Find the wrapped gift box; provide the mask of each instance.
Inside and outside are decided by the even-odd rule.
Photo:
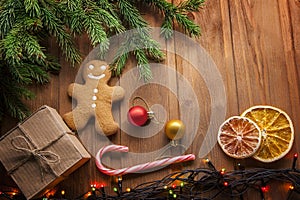
[[[43,195],[47,190],[52,188],[67,176],[90,159],[90,155],[78,139],[65,124],[56,110],[47,106],[43,106],[25,120],[2,137],[0,139],[0,160],[7,171],[11,176],[27,199],[39,197]]]

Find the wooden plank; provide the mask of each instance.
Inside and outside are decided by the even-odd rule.
[[[298,92],[293,93],[293,89],[298,82],[296,75],[297,71],[294,63],[291,40],[291,29],[287,1],[229,1],[231,18],[236,75],[239,110],[241,112],[248,107],[259,104],[269,104],[282,109],[294,118],[292,111],[294,106],[299,105]],[[245,163],[247,167],[256,166],[266,166],[274,168],[280,168],[289,166],[289,161],[293,152],[291,151],[287,156],[280,161],[266,165],[255,161],[249,160]],[[267,194],[269,196],[274,196],[280,192],[281,198],[286,197],[287,190],[281,185],[276,185],[274,190]],[[249,198],[260,198],[253,196],[249,194]]]
[[[225,120],[225,117],[237,113],[236,101],[237,103],[236,87],[234,79],[234,72],[232,54],[231,34],[227,4],[225,1],[209,1],[205,3],[205,8],[198,13],[193,13],[195,22],[201,26],[202,30],[202,35],[196,41],[200,47],[193,46],[193,42],[176,40],[176,53],[178,53],[176,59],[177,65],[177,69],[190,83],[197,97],[200,114],[200,118],[198,124],[190,125],[194,128],[199,127],[197,131],[196,136],[192,145],[190,151],[196,154],[197,160],[193,163],[192,167],[200,166],[205,167],[202,162],[202,158],[198,158],[200,148],[203,144],[203,140],[209,133],[208,127],[212,124],[213,134],[217,133],[219,125]],[[214,139],[210,141],[213,148],[207,156],[214,164],[218,168],[225,168],[229,170],[233,168],[234,161],[226,156],[220,149],[216,142],[216,136],[213,136]],[[226,107],[219,113],[225,112],[225,116],[214,125],[215,115],[214,117],[212,111],[216,108],[215,99],[216,98],[214,89],[224,87],[225,91],[223,99],[219,99]],[[179,90],[182,91],[181,95],[185,97],[186,86],[178,84]],[[213,87],[209,80],[217,80]],[[196,111],[188,111],[188,107],[182,107],[191,114]],[[183,52],[190,52],[185,54],[186,58],[179,54]],[[216,70],[212,73],[209,73],[211,70]],[[203,52],[197,48],[203,49]]]
[[[295,138],[293,147],[291,153],[299,152],[299,146],[300,138],[297,133],[300,131],[300,127],[297,122],[300,120],[299,108],[300,104],[299,100],[300,82],[299,62],[300,60],[300,52],[298,47],[300,46],[300,41],[299,37],[300,33],[299,22],[300,18],[299,14],[300,10],[300,1],[278,1],[279,5],[279,9],[281,16],[280,20],[281,24],[285,54],[285,58],[287,69],[287,73],[289,84],[289,90],[291,113],[290,117],[293,121],[295,130]],[[292,198],[296,199],[300,199],[300,194],[293,194]],[[295,166],[299,168],[299,163]]]
[[[299,16],[300,10],[300,1],[298,0],[294,0],[296,1],[288,1],[286,5],[289,9],[290,29],[289,31],[293,34],[290,36],[290,40],[289,47],[287,53],[288,54],[292,54],[294,58],[294,63],[293,68],[294,66],[295,70],[291,70],[289,74],[293,79],[293,82],[290,84],[293,89],[290,91],[294,94],[291,94],[293,98],[291,100],[291,106],[293,106],[292,113],[292,118],[294,122],[296,135],[295,140],[293,151],[294,152],[299,152],[300,141],[299,134],[296,133],[298,133],[300,128],[298,124],[297,125],[297,121],[299,121],[299,109],[300,111],[299,104],[300,80],[300,74],[299,70],[300,66],[300,14]],[[300,163],[298,161],[297,165],[299,169]],[[298,97],[295,95],[298,94]],[[291,61],[293,60],[289,60],[289,62]],[[286,55],[289,56],[291,55]]]
[[[115,143],[119,143],[120,138],[118,134],[111,136],[108,138],[96,132],[93,124],[95,119],[91,119],[86,127],[82,130],[77,133],[83,144],[88,150],[92,156],[92,159],[85,165],[69,176],[67,180],[60,184],[60,187],[65,189],[65,191],[71,195],[70,198],[76,198],[79,194],[83,194],[90,190],[90,185],[95,183],[98,187],[102,184],[106,186],[111,185],[111,180],[105,175],[99,172],[96,166],[94,157],[99,149],[99,148],[109,144],[110,142]],[[64,67],[62,68],[60,78],[60,93],[59,98],[60,108],[60,112],[62,115],[72,110],[76,106],[76,102],[72,102],[72,98],[67,95],[68,86],[72,83],[76,82],[76,83],[80,84],[84,83],[81,77],[81,67],[90,60],[99,59],[96,48],[94,48],[90,45],[89,39],[87,35],[83,35],[76,39],[76,43],[79,49],[82,54],[82,62],[74,67],[64,60],[64,57],[61,58],[61,62]],[[116,79],[113,77],[109,83],[111,85],[115,85]],[[112,192],[112,188],[108,187],[108,192]],[[106,160],[106,163],[109,163],[109,160]],[[77,183],[79,184],[72,184]]]
[[[164,133],[164,126],[167,120],[177,118],[178,110],[176,98],[174,98],[176,94],[172,93],[169,88],[159,84],[162,83],[175,85],[176,89],[176,75],[167,73],[166,68],[168,67],[174,67],[175,58],[168,53],[168,49],[172,47],[172,42],[166,43],[162,41],[162,46],[166,46],[166,58],[164,62],[160,63],[163,66],[155,66],[156,64],[152,60],[151,62],[153,78],[148,84],[143,83],[143,81],[138,79],[138,75],[137,71],[131,73],[136,67],[136,62],[133,60],[129,60],[124,71],[119,84],[124,87],[128,97],[122,102],[124,107],[128,107],[128,109],[132,106],[132,102],[135,97],[141,97],[149,106],[154,113],[159,123],[154,122],[157,120],[152,120],[150,124],[140,128],[130,125],[126,119],[127,112],[126,108],[121,110],[121,119],[126,121],[121,125],[121,144],[129,147],[130,154],[123,156],[121,162],[123,167],[130,166],[156,160],[160,157],[159,152],[161,148],[168,144],[168,140]],[[171,172],[170,168],[165,168],[158,171],[148,173],[136,174],[131,174],[123,176],[123,180],[124,187],[133,187],[137,185],[148,181],[160,179]],[[161,16],[157,11],[147,8],[141,7],[142,13],[144,13],[143,17],[147,20],[152,27],[159,27],[161,22]],[[146,108],[148,107],[139,99],[134,105],[140,105]]]

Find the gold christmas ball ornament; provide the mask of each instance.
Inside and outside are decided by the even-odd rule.
[[[175,120],[172,120],[168,121],[165,127],[165,133],[168,138],[172,140],[176,140],[181,139],[184,135],[185,130],[185,126],[181,120],[173,119]]]

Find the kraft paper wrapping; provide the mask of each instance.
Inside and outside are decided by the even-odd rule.
[[[47,106],[43,106],[23,122],[14,128],[2,137],[0,139],[0,160],[8,172],[12,177],[20,189],[27,199],[30,199],[34,197],[39,197],[44,194],[46,190],[50,189],[60,182],[67,176],[90,159],[90,155],[85,149],[76,136],[71,133],[56,110]]]

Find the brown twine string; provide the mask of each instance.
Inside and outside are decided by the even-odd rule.
[[[52,145],[66,134],[66,133],[63,134],[51,142],[41,149],[38,149],[30,139],[26,133],[26,131],[20,126],[19,125],[19,129],[23,132],[24,136],[17,136],[11,139],[11,144],[14,148],[16,150],[25,152],[30,155],[24,155],[27,157],[21,161],[14,167],[7,172],[11,174],[20,167],[33,157],[35,159],[36,159],[39,165],[42,180],[44,180],[44,172],[49,172],[53,174],[57,177],[58,176],[55,172],[50,166],[50,164],[57,163],[60,161],[60,156],[50,151],[46,151],[42,150]],[[15,143],[17,139],[21,139],[25,142],[27,147],[23,147]]]
[[[132,106],[135,106],[135,101],[139,99],[140,100],[145,104],[148,111],[150,111],[150,108],[146,101],[141,97],[139,96],[137,96],[133,98],[132,102]]]

